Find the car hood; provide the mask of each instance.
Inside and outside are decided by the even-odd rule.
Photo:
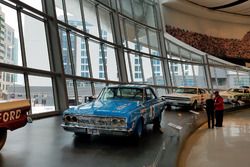
[[[233,92],[225,91],[220,92],[220,95],[223,96],[231,96],[240,94],[244,94],[243,93]]]
[[[69,109],[64,112],[64,114],[84,115],[106,116],[112,116],[123,117],[127,117],[128,114],[133,111],[137,108],[139,108],[139,102],[135,101],[127,100],[99,100],[86,104],[77,106]]]
[[[175,93],[171,93],[173,94],[169,94],[164,97],[177,97],[190,98],[196,96],[196,94],[185,94]]]

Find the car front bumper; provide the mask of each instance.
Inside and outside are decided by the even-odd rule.
[[[175,106],[185,107],[186,106],[192,106],[192,103],[189,101],[184,101],[170,100],[166,100],[166,104],[168,105]]]
[[[61,124],[61,128],[62,126],[64,130],[72,132],[82,133],[94,135],[110,135],[123,136],[127,136],[131,135],[133,131],[132,129],[120,128],[112,128],[106,127],[108,128],[102,127],[92,127],[80,126],[76,124],[63,124],[65,123]]]

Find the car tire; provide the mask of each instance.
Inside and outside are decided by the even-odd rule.
[[[170,111],[171,109],[171,105],[168,104],[166,108],[167,111]]]
[[[153,131],[158,131],[161,127],[160,123],[161,121],[159,117],[155,117],[157,118],[154,118],[153,123]]]
[[[4,145],[6,141],[7,135],[7,130],[5,129],[0,129],[0,151]]]
[[[136,140],[140,139],[140,137],[141,139],[144,131],[143,119],[139,119],[141,120],[138,120],[135,131],[134,132],[134,136]]]
[[[197,101],[194,101],[193,106],[192,104],[192,108],[195,112],[197,110],[198,106]]]

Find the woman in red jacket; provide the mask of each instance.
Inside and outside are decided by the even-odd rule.
[[[216,125],[214,126],[218,127],[222,127],[223,121],[224,104],[224,101],[222,97],[220,96],[218,91],[215,91],[214,95],[215,94],[214,102],[215,110],[216,121]]]

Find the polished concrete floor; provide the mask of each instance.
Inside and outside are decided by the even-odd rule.
[[[184,148],[181,154],[179,161],[179,167],[234,167],[250,167],[250,109],[247,109],[236,112],[234,112],[225,116],[223,126],[222,128],[208,129],[206,123],[200,128],[192,135],[190,137],[185,144]]]
[[[0,167],[70,167],[76,167],[80,166],[89,167],[116,167],[116,166],[120,167],[167,166],[172,167],[176,166],[177,155],[181,147],[181,143],[187,134],[196,129],[205,119],[205,115],[202,110],[199,115],[185,111],[176,111],[167,111],[163,112],[163,120],[162,125],[164,132],[163,134],[153,132],[151,126],[147,126],[147,132],[138,143],[134,142],[129,138],[124,137],[102,136],[95,136],[88,140],[76,137],[72,133],[64,131],[60,126],[61,120],[61,116],[51,117],[33,121],[33,123],[12,132],[8,130],[8,135],[6,144],[0,152]],[[181,131],[176,130],[168,125],[169,122],[184,127]]]

